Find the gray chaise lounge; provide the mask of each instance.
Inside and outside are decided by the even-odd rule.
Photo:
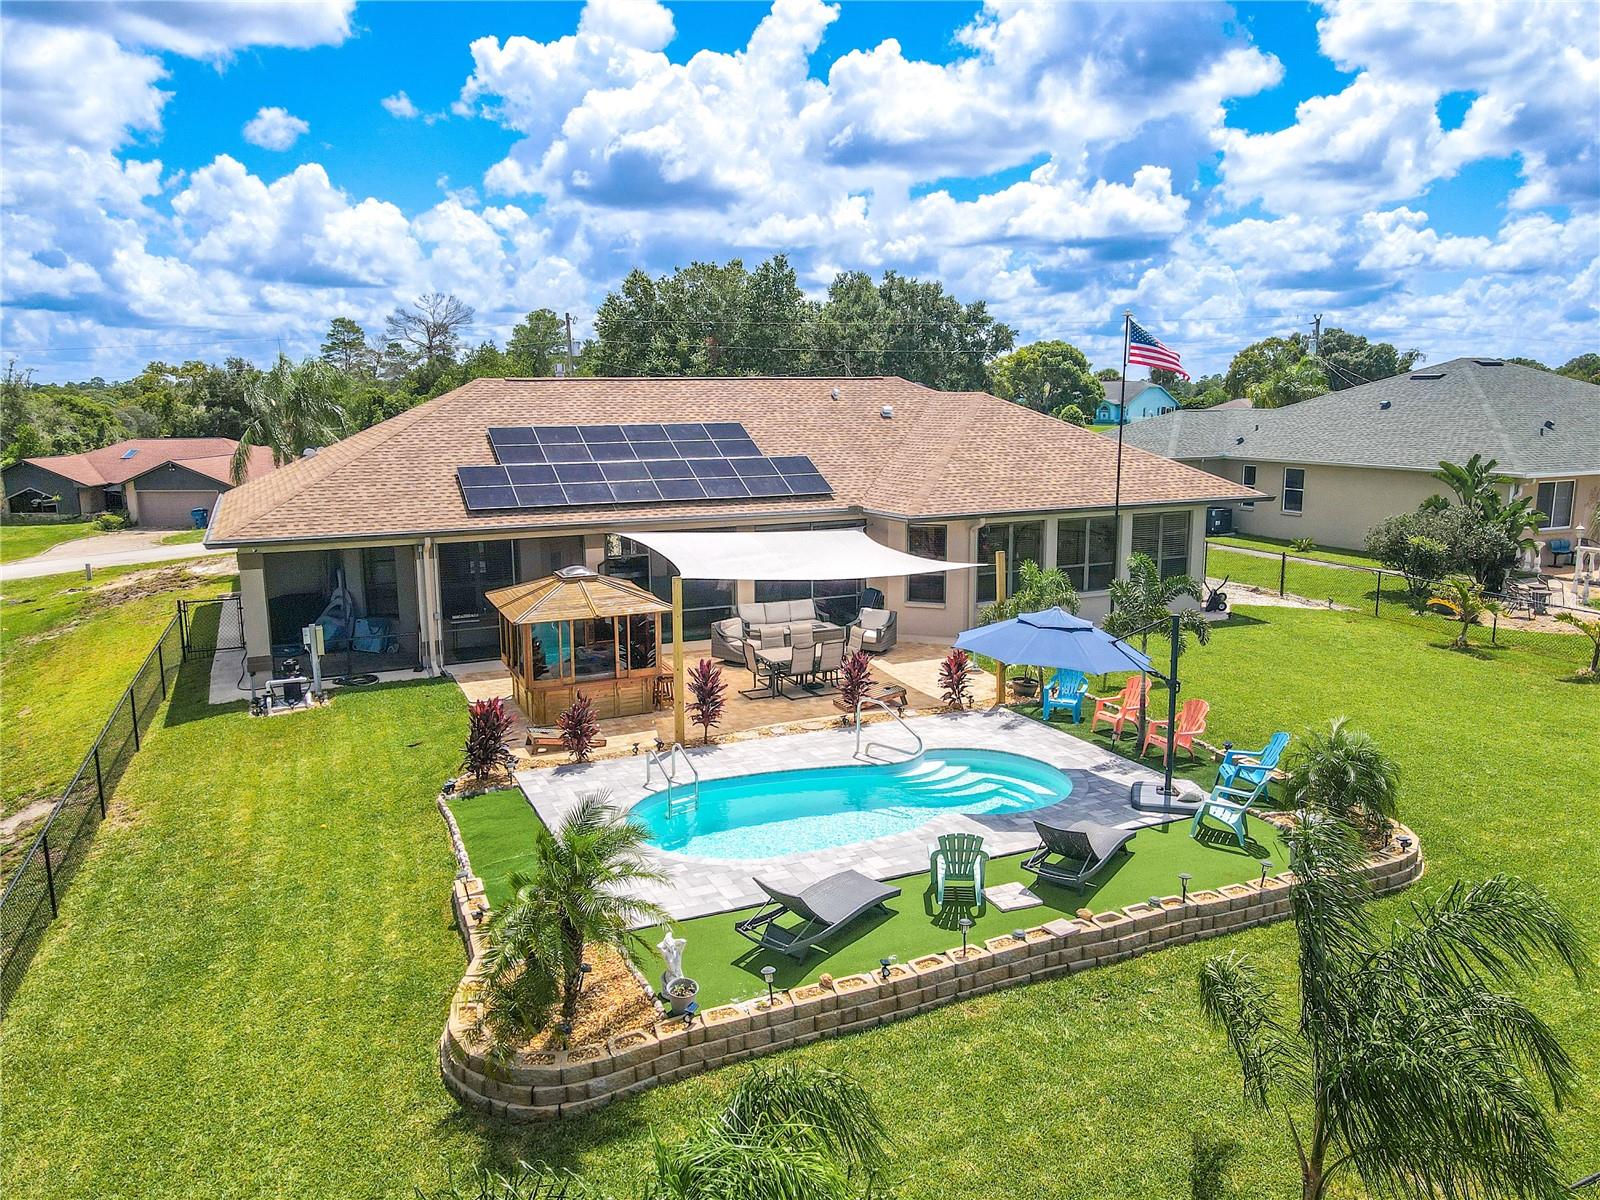
[[[869,911],[901,895],[901,889],[880,883],[854,870],[844,870],[810,885],[797,895],[786,893],[758,879],[753,881],[771,898],[757,913],[735,924],[736,932],[758,945],[803,960],[816,943],[850,924]],[[778,918],[791,913],[801,918],[801,922],[789,930],[775,924]]]
[[[1086,884],[1114,858],[1137,833],[1137,829],[1121,829],[1083,820],[1064,827],[1055,827],[1037,820],[1034,824],[1042,843],[1022,864],[1023,869],[1032,872],[1043,882],[1073,888],[1081,894]]]

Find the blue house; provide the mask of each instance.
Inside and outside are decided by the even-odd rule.
[[[1174,411],[1179,408],[1178,401],[1164,388],[1149,381],[1127,381],[1128,423]],[[1095,418],[1097,424],[1118,424],[1121,410],[1122,380],[1103,381],[1105,397],[1097,407]]]

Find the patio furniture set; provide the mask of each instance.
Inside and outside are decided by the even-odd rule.
[[[862,607],[858,618],[847,627],[821,619],[812,599],[737,605],[736,615],[712,624],[712,653],[725,661],[742,663],[751,673],[752,687],[740,693],[748,697],[794,698],[785,689],[790,681],[812,694],[838,682],[845,660],[858,651],[880,653],[892,648],[898,638],[895,612],[877,607]]]

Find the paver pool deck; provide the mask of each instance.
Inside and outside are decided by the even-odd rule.
[[[1036,845],[1035,818],[1058,824],[1083,819],[1128,828],[1157,824],[1166,818],[1138,812],[1129,804],[1130,785],[1142,780],[1159,781],[1160,774],[1029,718],[1004,709],[911,718],[906,723],[930,749],[989,749],[1020,754],[1052,765],[1070,776],[1074,788],[1064,801],[1025,811],[987,814],[939,813],[914,830],[829,849],[761,859],[705,858],[649,848],[647,855],[667,876],[666,882],[639,890],[679,920],[747,907],[767,898],[753,882],[755,875],[785,890],[797,890],[840,869],[853,868],[880,880],[927,869],[930,842],[946,832],[979,833],[992,856],[1021,853]],[[855,757],[856,731],[840,728],[695,748],[687,751],[703,781],[752,774],[903,760],[914,749],[905,730],[891,722],[866,726],[861,742],[878,746],[871,757]],[[647,787],[645,756],[578,765],[520,771],[515,778],[539,817],[552,829],[588,792],[607,791],[613,804],[627,809],[662,791],[660,772]],[[1179,780],[1184,791],[1198,795],[1200,790]]]

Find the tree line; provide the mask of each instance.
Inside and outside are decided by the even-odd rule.
[[[477,378],[538,377],[567,372],[588,376],[894,375],[941,390],[986,391],[1076,424],[1090,423],[1118,367],[1094,368],[1084,350],[1054,338],[1017,346],[1017,331],[994,318],[983,301],[963,302],[935,281],[886,272],[877,280],[860,270],[839,272],[820,301],[806,298],[786,257],[779,253],[749,270],[739,258],[723,264],[696,262],[657,277],[636,268],[601,302],[590,339],[569,343],[567,322],[549,307],[531,311],[501,347],[491,339],[468,342],[474,309],[454,295],[432,292],[394,310],[376,334],[342,314],[332,319],[317,354],[297,363],[281,355],[265,370],[241,357],[174,364],[158,359],[128,380],[40,384],[13,359],[0,378],[0,461],[84,451],[131,437],[227,437],[272,447],[279,461],[360,430]],[[1237,351],[1225,372],[1186,380],[1164,370],[1149,373],[1186,408],[1204,408],[1243,396],[1259,407],[1278,407],[1410,370],[1424,355],[1331,327],[1314,343],[1304,334],[1264,338]],[[1600,355],[1591,352],[1556,368],[1563,375],[1600,383]],[[1507,360],[1549,371],[1532,359]]]

